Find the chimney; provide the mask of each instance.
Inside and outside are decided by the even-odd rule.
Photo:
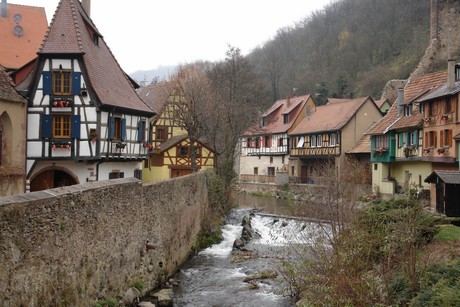
[[[289,108],[290,104],[290,98],[292,97],[288,96],[287,99],[287,105]]]
[[[448,62],[448,68],[447,85],[447,89],[450,90],[454,88],[455,86],[456,77],[455,74],[456,74],[455,70],[455,63],[453,59],[449,59]]]
[[[1,15],[3,19],[6,19],[7,17],[7,0],[2,0],[1,7]]]
[[[90,16],[91,4],[91,0],[81,0],[82,4],[83,7],[85,11],[89,18]]]
[[[396,99],[398,115],[401,115],[399,114],[403,113],[404,107],[403,102],[404,104],[404,90],[403,88],[399,88],[397,92],[397,101]]]

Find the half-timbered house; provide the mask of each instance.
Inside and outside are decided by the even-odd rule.
[[[239,161],[239,179],[242,181],[248,181],[268,183],[275,183],[275,177],[278,172],[287,172],[288,161],[289,157],[289,146],[288,133],[294,129],[311,110],[315,108],[315,103],[311,95],[289,97],[276,101],[270,108],[261,115],[259,124],[247,130],[241,140],[241,153]]]
[[[147,158],[148,149],[144,147],[149,119],[155,114],[152,109],[140,99],[135,90],[136,84],[124,73],[106,44],[102,36],[80,2],[76,0],[61,0],[54,15],[38,54],[34,71],[17,87],[24,89],[28,99],[27,122],[27,178],[30,182],[30,190],[33,191],[91,181],[125,177],[142,177],[142,160]]]
[[[144,162],[143,177],[143,182],[155,182],[189,174],[193,172],[191,145],[191,141],[185,128],[181,121],[179,112],[185,112],[187,108],[184,91],[178,78],[171,81],[164,81],[141,88],[139,94],[151,107],[155,111],[156,115],[150,122],[150,131],[149,142],[146,146],[149,150],[149,158]],[[200,171],[215,167],[215,155],[212,149],[202,140],[197,140],[193,147],[195,151],[195,163],[198,170]]]
[[[382,114],[371,97],[363,97],[354,99],[328,99],[328,104],[313,108],[297,127],[289,134],[290,142],[290,156],[289,165],[291,182],[302,183],[316,183],[322,176],[322,170],[325,166],[333,165],[340,168],[345,159],[345,153],[352,150],[362,138],[367,129],[381,118]]]

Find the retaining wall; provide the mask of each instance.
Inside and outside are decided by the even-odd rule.
[[[135,284],[151,289],[156,287],[188,257],[197,235],[208,206],[206,176],[203,172],[167,181],[143,186],[141,182],[133,178],[96,182],[0,198],[0,304],[4,306],[94,306],[99,298],[109,299],[121,297],[127,289]],[[146,239],[158,247],[154,250],[146,250]]]

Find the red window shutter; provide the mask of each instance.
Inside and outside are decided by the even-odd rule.
[[[439,132],[440,136],[440,145],[441,147],[444,146],[444,132],[443,130]]]
[[[450,148],[452,145],[452,131],[450,128],[448,131],[448,136],[447,134],[448,139],[447,139],[446,143]]]

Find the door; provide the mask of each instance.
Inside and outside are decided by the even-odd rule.
[[[303,183],[307,183],[308,181],[308,167],[306,165],[302,165],[301,168],[301,178],[300,182]]]
[[[445,213],[444,206],[444,185],[443,183],[440,183],[436,184],[436,211],[440,213]]]
[[[58,187],[67,186],[73,185],[78,183],[73,177],[66,172],[61,170],[47,170],[37,175],[30,183],[30,190],[31,192],[44,190]]]

